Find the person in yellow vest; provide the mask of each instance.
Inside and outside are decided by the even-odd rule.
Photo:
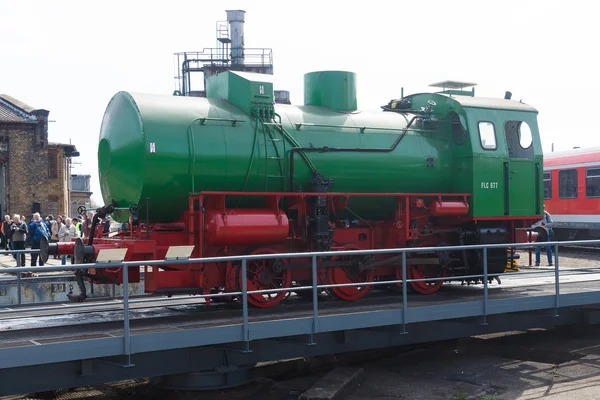
[[[75,217],[77,218],[73,218],[72,222],[73,222],[75,226],[75,230],[76,236],[74,237],[80,238],[78,237],[83,237],[82,232],[82,223],[80,217]]]

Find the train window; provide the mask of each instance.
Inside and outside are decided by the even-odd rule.
[[[551,176],[551,172],[544,172],[543,177],[544,198],[545,199],[547,200],[552,198]]]
[[[577,169],[572,169],[570,170],[565,170],[559,171],[559,198],[577,198],[578,194]]]
[[[495,131],[494,123],[486,121],[481,121],[478,125],[481,145],[483,149],[488,150],[495,150],[497,147]]]
[[[586,170],[586,197],[600,197],[600,168],[590,168]]]
[[[461,145],[465,143],[467,137],[467,133],[465,128],[458,114],[453,112],[451,119],[451,125],[453,140],[457,145]]]
[[[524,149],[528,149],[532,144],[533,139],[531,130],[528,124],[524,121],[519,124],[519,142],[520,146]]]
[[[534,155],[531,132],[527,123],[523,121],[507,121],[504,126],[507,146],[510,159],[511,158],[528,159],[532,159]]]

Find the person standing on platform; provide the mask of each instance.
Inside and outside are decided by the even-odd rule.
[[[32,238],[32,250],[36,249],[40,249],[41,237],[44,236],[48,239],[50,239],[50,232],[48,231],[46,222],[42,220],[40,214],[36,212],[33,216],[33,218],[30,223],[28,233]],[[35,266],[38,259],[39,253],[31,253],[31,266]],[[40,256],[39,261],[39,266],[43,266],[44,264]]]
[[[16,214],[13,217],[13,221],[10,226],[10,231],[12,247],[13,250],[25,250],[25,243],[27,232],[27,226],[21,220],[20,215]],[[17,262],[17,266],[25,267],[25,252],[20,254],[15,254],[14,257]],[[20,264],[18,258],[20,255]]]
[[[76,230],[75,226],[71,222],[71,218],[65,218],[65,224],[61,226],[59,231],[58,236],[60,242],[71,242],[71,238],[77,237]],[[65,266],[67,255],[63,255],[61,264]],[[73,261],[73,256],[69,254],[69,258],[72,265]]]
[[[542,226],[546,230],[547,234],[547,241],[551,241],[553,236],[554,236],[554,232],[552,228],[553,222],[552,218],[548,211],[546,211],[546,207],[544,204],[544,218],[534,225],[534,227],[538,226]],[[550,245],[545,247],[548,259],[548,265],[553,267],[552,256],[552,250]],[[536,266],[539,266],[540,262],[541,254],[541,245],[536,248]]]
[[[5,241],[4,246],[1,250],[8,250],[12,249],[12,238],[11,240],[12,232],[10,227],[11,225],[11,219],[9,215],[5,215],[4,218],[3,225],[3,229],[5,236]]]

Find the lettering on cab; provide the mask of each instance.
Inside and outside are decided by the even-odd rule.
[[[497,189],[498,187],[498,182],[481,182],[481,188],[484,189]]]

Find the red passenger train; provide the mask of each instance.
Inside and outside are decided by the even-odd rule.
[[[554,222],[555,240],[583,240],[600,238],[600,147],[581,148],[548,154],[544,156],[544,199],[547,211],[551,214]]]

